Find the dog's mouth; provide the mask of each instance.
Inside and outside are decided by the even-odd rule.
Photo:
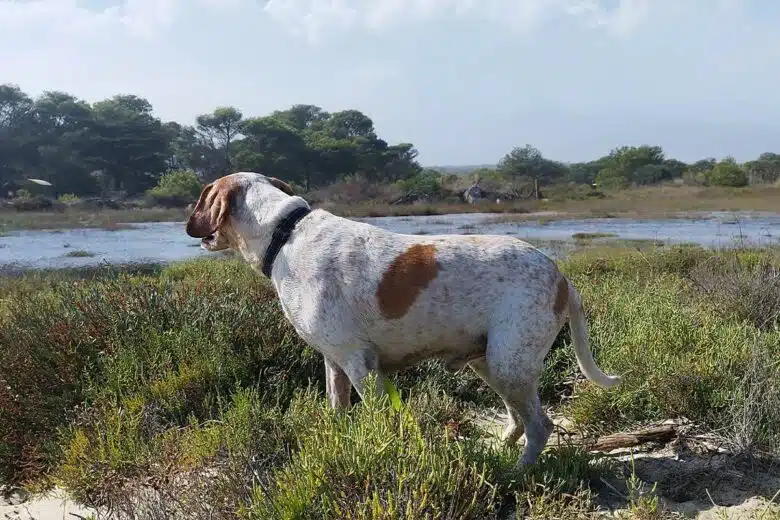
[[[202,238],[202,245],[208,248],[215,246],[216,244],[217,239],[215,234],[212,234]]]

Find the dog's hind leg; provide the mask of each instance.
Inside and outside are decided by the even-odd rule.
[[[552,314],[548,317],[542,315],[532,323],[513,321],[498,321],[502,325],[488,333],[488,345],[485,361],[471,364],[472,368],[501,396],[506,406],[509,417],[504,434],[504,441],[508,444],[515,443],[524,432],[525,443],[521,464],[533,464],[544,448],[553,429],[553,423],[542,408],[537,389],[537,383],[544,366],[544,358],[552,344],[559,329],[558,320]]]
[[[524,434],[524,426],[521,418],[514,406],[503,395],[496,383],[491,380],[488,370],[487,361],[484,357],[479,359],[470,361],[468,364],[476,374],[492,388],[495,392],[501,396],[505,406],[507,414],[507,422],[501,439],[508,445],[514,444]]]

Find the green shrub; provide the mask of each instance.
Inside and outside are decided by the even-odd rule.
[[[69,420],[70,409],[83,402],[105,403],[139,396],[163,410],[166,421],[182,425],[192,413],[201,418],[209,414],[208,401],[232,389],[234,384],[249,385],[260,379],[268,400],[289,400],[293,390],[312,381],[322,382],[321,360],[297,336],[283,317],[267,283],[238,261],[215,261],[213,269],[237,276],[199,277],[180,279],[190,264],[173,267],[154,277],[122,275],[91,280],[52,280],[36,283],[40,290],[27,290],[23,279],[10,291],[14,304],[4,305],[0,338],[0,443],[14,455],[0,460],[0,471],[6,478],[24,480],[50,468],[56,448],[53,444],[57,429]]]
[[[606,465],[590,455],[575,448],[551,448],[543,453],[534,467],[524,472],[515,466],[521,447],[507,449],[482,442],[477,432],[459,439],[455,431],[426,419],[449,407],[446,400],[426,393],[395,410],[388,398],[375,396],[370,378],[362,405],[347,414],[332,411],[321,402],[306,398],[297,401],[290,409],[291,416],[318,418],[316,423],[305,422],[296,427],[297,450],[285,464],[269,472],[256,483],[248,505],[238,512],[244,518],[390,519],[401,518],[433,518],[485,519],[506,517],[507,510],[516,509],[518,516],[528,508],[539,513],[557,503],[559,507],[573,497],[581,498],[589,479],[606,470]],[[543,519],[543,514],[531,515]]]
[[[49,210],[62,211],[64,208],[64,204],[41,195],[32,195],[25,190],[18,190],[16,198],[12,199],[11,204],[14,209],[18,211],[42,211]]]
[[[412,414],[392,409],[387,399],[377,400],[369,389],[361,405],[350,414],[335,413],[321,404],[306,410],[306,414],[317,416],[317,421],[300,434],[298,450],[288,464],[271,473],[267,481],[256,485],[252,500],[244,516],[248,518],[315,518],[319,519],[420,518],[487,518],[496,516],[496,486],[488,482],[486,465],[470,463],[464,446],[460,443],[447,441],[442,430],[439,442],[429,442]]]
[[[14,197],[17,200],[21,200],[19,201],[32,199],[33,197],[32,193],[28,190],[24,188],[20,188],[15,192]]]
[[[91,252],[83,250],[74,250],[66,253],[64,256],[70,258],[84,258],[93,257],[96,255]]]
[[[74,194],[62,194],[56,199],[61,203],[66,204],[64,205],[69,206],[80,202],[81,198]]]
[[[426,170],[421,173],[411,178],[400,181],[397,184],[404,196],[408,198],[421,199],[437,199],[441,197],[442,193],[441,175],[436,170]]]
[[[596,177],[596,183],[601,187],[608,189],[615,189],[628,187],[630,183],[630,179],[620,170],[616,168],[609,167],[600,170]]]
[[[741,408],[734,406],[744,392],[746,380],[763,381],[762,392],[767,402],[780,403],[780,365],[776,363],[762,363],[760,377],[746,378],[755,358],[777,359],[780,349],[780,329],[761,331],[738,314],[718,312],[711,296],[680,275],[678,271],[691,272],[690,262],[666,263],[671,257],[666,253],[651,256],[649,265],[668,266],[667,271],[655,270],[653,276],[636,276],[639,265],[617,259],[611,271],[602,270],[595,274],[582,273],[571,277],[580,288],[589,317],[592,346],[599,363],[606,371],[624,375],[624,379],[617,389],[605,391],[587,382],[580,386],[570,411],[576,421],[584,426],[611,431],[637,423],[684,416],[712,428],[728,429],[736,422],[743,421],[735,411],[751,404],[742,400]],[[753,445],[767,450],[776,450],[778,438],[769,432],[779,424],[780,415],[764,412],[756,417]],[[731,297],[731,303],[737,310],[745,302],[754,301],[755,291],[748,293],[743,303],[737,296]],[[733,295],[741,294],[735,288],[745,277],[731,279]]]
[[[156,186],[147,192],[147,199],[151,204],[169,207],[184,206],[193,202],[197,199],[203,187],[203,185],[196,172],[189,170],[177,170],[166,173],[161,177]]]
[[[741,187],[748,185],[748,176],[744,170],[733,158],[728,158],[716,164],[711,171],[706,174],[706,179],[708,184],[714,186]]]

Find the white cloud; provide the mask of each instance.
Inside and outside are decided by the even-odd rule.
[[[88,8],[84,0],[30,0],[26,1],[0,0],[0,31],[23,33],[30,31],[39,30],[43,27],[58,34],[83,34],[92,31],[121,29],[133,36],[145,39],[153,38],[162,30],[176,22],[186,9],[208,9],[218,11],[237,8],[245,4],[247,0],[122,0],[102,9]]]
[[[131,33],[144,38],[151,38],[161,29],[171,24],[175,19],[181,6],[178,0],[125,0],[118,12],[119,20]]]
[[[81,33],[88,30],[111,30],[120,29],[133,36],[144,39],[151,39],[192,9],[220,11],[260,8],[265,15],[294,34],[314,42],[326,39],[331,33],[354,29],[377,31],[415,23],[432,22],[448,17],[472,20],[481,23],[489,23],[518,32],[532,30],[562,17],[572,18],[587,26],[606,31],[616,36],[627,36],[658,13],[679,10],[715,11],[719,9],[738,10],[742,0],[581,0],[117,0],[114,5],[101,9],[88,9],[84,0],[0,0],[0,30],[20,31],[43,24],[58,32]]]
[[[379,30],[393,25],[434,20],[447,16],[473,19],[477,21],[499,24],[514,30],[522,31],[537,27],[545,21],[564,16],[572,16],[580,19],[586,24],[603,28],[617,35],[625,35],[644,22],[650,14],[651,5],[670,4],[668,0],[623,0],[609,2],[602,0],[267,0],[264,10],[276,21],[282,24],[295,33],[305,35],[312,41],[320,40],[327,31],[357,26],[369,30]]]

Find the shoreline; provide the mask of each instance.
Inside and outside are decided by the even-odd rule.
[[[737,219],[742,218],[766,218],[780,215],[780,204],[776,211],[746,208],[742,209],[682,210],[646,210],[611,212],[585,211],[543,210],[527,212],[509,212],[491,211],[487,208],[476,207],[474,211],[465,211],[459,207],[452,207],[457,211],[427,212],[404,212],[386,215],[368,214],[356,214],[346,215],[323,208],[336,215],[355,220],[393,219],[458,216],[477,216],[498,220],[505,223],[523,223],[536,221],[541,224],[554,221],[573,220],[625,220],[648,221],[677,220],[704,220],[732,216]],[[62,232],[72,230],[92,230],[119,231],[136,228],[145,224],[186,224],[186,215],[182,212],[143,210],[106,210],[99,212],[75,212],[60,214],[45,212],[32,212],[20,214],[27,218],[6,219],[4,214],[0,212],[0,238],[9,234],[28,231],[51,232]]]
[[[555,219],[633,218],[642,220],[680,218],[695,218],[707,213],[767,213],[777,214],[780,210],[780,188],[771,187],[734,189],[714,188],[697,188],[681,186],[662,186],[606,192],[604,198],[555,198],[547,200],[526,200],[506,201],[500,204],[485,202],[476,204],[458,203],[423,203],[394,205],[375,200],[344,204],[324,202],[310,202],[312,207],[326,210],[336,215],[347,218],[415,217],[485,213],[503,217],[508,220]],[[0,210],[0,236],[8,231],[46,229],[121,229],[130,225],[155,222],[185,222],[189,213],[183,208],[136,208],[138,209],[95,210],[66,209],[60,212],[46,211],[21,212],[10,210]]]

